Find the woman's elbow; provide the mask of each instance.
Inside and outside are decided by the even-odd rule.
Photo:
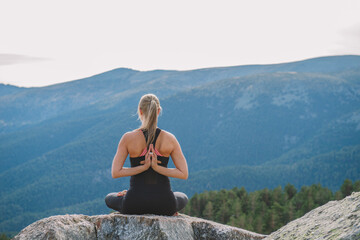
[[[121,177],[119,171],[112,170],[111,173],[112,178],[117,178]]]
[[[188,178],[188,172],[187,172],[183,174],[183,178],[181,179],[187,180]]]

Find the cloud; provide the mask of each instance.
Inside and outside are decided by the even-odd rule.
[[[25,63],[37,61],[46,61],[50,60],[49,58],[45,58],[28,56],[24,55],[16,54],[10,54],[0,53],[0,66],[3,65],[11,65]]]
[[[339,53],[345,53],[360,54],[360,23],[357,24],[352,26],[344,29],[340,32],[341,36],[341,39],[337,42],[340,46],[338,50]]]

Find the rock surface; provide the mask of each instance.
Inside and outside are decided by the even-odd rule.
[[[42,219],[24,228],[14,239],[104,239],[203,239],[230,239],[253,240],[262,239],[267,236],[240,229],[198,218],[191,217],[181,214],[177,217],[173,217],[149,215],[125,215],[118,213],[114,213],[107,215],[88,216],[84,215],[60,215]]]
[[[302,217],[291,222],[265,238],[266,240],[289,239],[314,239],[318,240],[323,239],[333,239],[360,240],[360,192],[356,192],[342,200],[338,201],[332,201],[307,213]]]

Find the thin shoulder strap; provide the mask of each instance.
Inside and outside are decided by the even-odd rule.
[[[145,138],[145,142],[147,142],[148,134],[147,130],[141,129],[141,130],[143,133]]]
[[[159,129],[158,127],[156,130],[154,139],[152,143],[155,148],[155,144],[158,137],[161,131],[160,127]],[[148,132],[147,130],[141,129],[144,135],[145,139],[146,143],[147,142],[148,136]]]
[[[157,128],[156,131],[153,143],[154,148],[155,146],[155,144],[158,137],[161,131],[161,129],[159,128]]]

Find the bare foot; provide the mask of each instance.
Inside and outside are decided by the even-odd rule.
[[[178,216],[179,215],[177,211],[176,214],[175,212],[173,216]]]

